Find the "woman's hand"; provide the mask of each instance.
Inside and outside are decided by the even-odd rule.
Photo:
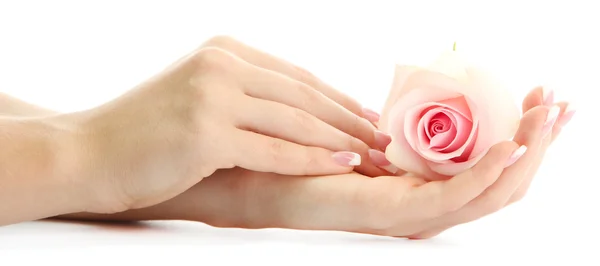
[[[366,117],[374,121],[377,117],[363,110],[355,101],[333,89],[306,72],[290,64],[225,37],[218,37],[209,41],[204,46],[130,92],[103,106],[81,113],[62,115],[62,119],[72,122],[79,128],[79,144],[76,185],[88,188],[82,195],[91,197],[89,212],[112,212],[149,206],[171,198],[184,191],[219,169],[238,167],[260,172],[270,172],[286,175],[319,175],[349,173],[355,170],[368,175],[382,175],[384,171],[368,162],[361,162],[361,155],[367,158],[369,147],[384,149],[390,142],[390,137],[378,131]]]
[[[536,91],[527,97],[525,103],[532,103],[523,117],[519,130],[513,141],[507,141],[494,146],[475,167],[446,181],[427,182],[423,179],[409,175],[372,178],[355,173],[316,177],[296,177],[250,171],[238,168],[221,170],[176,198],[151,207],[109,215],[73,214],[62,218],[104,220],[134,220],[179,219],[201,221],[215,226],[228,227],[261,228],[272,227],[319,230],[337,230],[399,237],[424,238],[435,236],[447,228],[472,221],[496,211],[521,198],[527,188],[522,186],[531,181],[551,138],[555,138],[567,119],[566,105],[561,103],[561,113],[556,124],[551,118],[548,122],[549,107],[535,104]],[[526,152],[522,149],[520,145],[527,147]]]
[[[551,130],[547,129],[549,133],[545,134],[539,147],[539,151],[522,175],[522,177],[514,191],[507,201],[502,201],[502,207],[506,206],[522,199],[525,195],[543,160],[545,152],[550,145],[558,136],[562,129],[570,120],[574,114],[575,110],[571,108],[567,102],[562,102],[554,103],[554,95],[553,91],[545,89],[542,87],[537,87],[530,92],[525,98],[522,104],[522,109],[524,118],[530,116],[529,112],[534,112],[533,109],[542,106],[560,108],[556,122],[551,128]],[[467,221],[472,218],[468,216],[461,217],[462,213],[458,213],[446,223],[439,226],[422,232],[413,237],[427,238],[435,236],[457,224]],[[395,169],[380,151],[371,150],[371,158],[376,164],[393,172],[398,171],[402,174],[402,170]],[[514,140],[518,142],[522,143],[524,140],[517,135]]]

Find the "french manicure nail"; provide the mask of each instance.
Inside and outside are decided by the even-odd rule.
[[[576,110],[576,108],[571,104],[569,104],[563,113],[558,122],[558,123],[560,127],[564,127],[571,119],[573,116]]]
[[[542,132],[544,138],[550,133],[551,133],[553,127],[559,115],[560,111],[560,107],[556,105],[555,105],[551,107],[549,112],[548,113],[546,120],[543,127]]]
[[[375,142],[376,146],[382,150],[385,150],[392,140],[391,136],[387,134],[377,130],[375,132]]]
[[[373,123],[378,122],[380,118],[380,115],[376,112],[372,110],[367,108],[363,108],[362,110],[363,112],[364,118]]]
[[[352,152],[337,152],[333,154],[333,158],[335,162],[343,166],[357,166],[361,164],[361,157],[359,154]]]
[[[553,104],[554,100],[554,91],[551,89],[545,86],[541,89],[543,89],[542,94],[543,104],[547,106],[551,106]]]
[[[374,165],[379,167],[393,174],[395,174],[398,170],[398,168],[393,165],[386,157],[384,153],[378,150],[373,149],[369,149],[368,152],[370,158]]]
[[[523,156],[527,149],[527,147],[523,145],[522,145],[512,153],[510,157],[509,157],[505,166],[505,168],[510,166],[516,162],[519,158]]]

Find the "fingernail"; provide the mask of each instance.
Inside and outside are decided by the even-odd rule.
[[[361,157],[359,154],[351,152],[337,152],[333,154],[333,159],[339,164],[343,166],[357,166],[361,164]]]
[[[543,104],[547,106],[551,106],[553,104],[554,100],[554,91],[551,89],[545,86],[541,89],[543,89],[542,94],[543,99]]]
[[[522,157],[525,152],[526,152],[527,148],[526,146],[522,145],[512,153],[507,162],[505,166],[505,168],[510,166],[516,162],[520,157]]]
[[[393,174],[395,174],[398,170],[398,168],[393,165],[386,157],[384,153],[378,150],[373,149],[369,149],[368,152],[370,158],[374,165],[379,167]]]
[[[558,122],[559,124],[559,126],[563,127],[570,121],[574,114],[576,110],[576,108],[571,104],[569,104],[563,113]]]
[[[560,107],[556,105],[555,105],[551,107],[549,112],[548,113],[547,118],[545,122],[543,127],[542,132],[544,138],[550,133],[551,133],[553,127],[557,119],[560,112]]]
[[[387,134],[377,130],[375,132],[375,142],[376,146],[382,150],[385,150],[392,140],[391,136]]]
[[[380,115],[376,112],[372,110],[367,108],[363,108],[362,110],[363,112],[364,118],[373,123],[378,122],[380,118]]]

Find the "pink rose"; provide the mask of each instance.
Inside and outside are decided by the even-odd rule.
[[[512,139],[519,125],[520,113],[509,92],[483,72],[467,64],[453,51],[443,55],[429,67],[397,66],[392,88],[381,116],[380,128],[392,136],[392,141],[386,151],[386,157],[392,164],[405,171],[421,175],[432,180],[446,179],[471,167],[479,161],[491,146],[501,141]]]

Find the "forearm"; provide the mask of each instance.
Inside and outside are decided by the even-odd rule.
[[[80,211],[83,200],[78,198],[74,172],[76,161],[73,150],[76,146],[71,141],[68,128],[58,123],[54,119],[16,118],[2,117],[0,121],[0,170],[0,226],[25,221],[40,219],[62,214]]]
[[[0,93],[0,116],[23,117],[32,117],[45,116],[50,115],[57,114],[57,112],[38,106],[32,104],[16,98],[1,92]]]

